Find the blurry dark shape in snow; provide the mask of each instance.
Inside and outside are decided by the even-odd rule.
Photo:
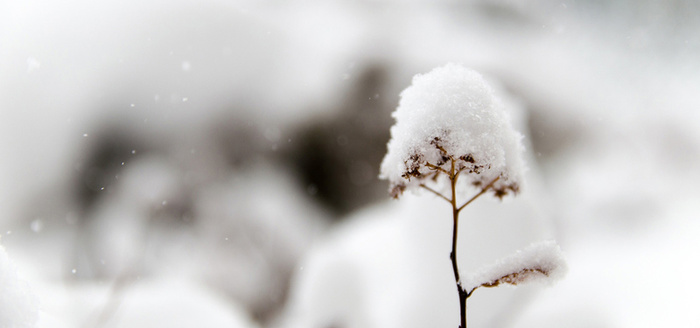
[[[111,126],[104,128],[99,128],[97,133],[90,136],[83,158],[77,160],[74,164],[74,191],[79,213],[86,216],[92,210],[95,205],[103,196],[111,194],[116,183],[125,166],[137,158],[134,149],[144,150],[144,141],[135,139],[135,135],[122,126]]]
[[[357,80],[352,79],[353,84],[339,103],[338,115],[318,120],[303,128],[290,155],[295,167],[304,183],[314,187],[317,196],[328,208],[341,215],[384,197],[382,184],[377,181],[376,177],[379,173],[377,168],[385,151],[386,142],[389,138],[390,114],[394,97],[389,97],[391,66],[382,62],[369,62],[362,68]]]
[[[85,148],[84,158],[76,173],[75,212],[80,213],[76,226],[77,240],[68,266],[78,268],[70,277],[79,279],[120,280],[126,275],[149,275],[159,271],[158,264],[165,261],[160,254],[189,245],[194,253],[180,255],[197,263],[197,273],[210,285],[246,307],[254,318],[262,323],[272,319],[285,303],[289,280],[298,259],[322,228],[324,214],[316,209],[300,185],[274,162],[279,161],[264,135],[279,135],[279,131],[235,117],[227,117],[227,123],[210,123],[216,128],[200,130],[195,127],[183,136],[182,131],[135,129],[131,123],[95,133],[94,145]]]
[[[196,266],[195,274],[202,277],[210,286],[246,307],[255,319],[263,323],[273,320],[285,304],[290,281],[297,261],[323,227],[327,213],[318,210],[307,192],[308,181],[292,179],[286,173],[289,169],[303,167],[308,159],[297,152],[316,140],[311,127],[291,127],[260,119],[255,105],[235,103],[219,105],[230,110],[208,109],[210,118],[193,121],[186,117],[169,118],[166,125],[161,115],[181,105],[164,102],[157,97],[154,104],[127,104],[125,111],[115,101],[113,113],[90,123],[80,132],[76,155],[71,160],[71,177],[64,185],[52,186],[46,194],[37,195],[56,202],[38,211],[49,219],[44,233],[71,235],[64,241],[71,244],[60,256],[64,259],[60,271],[63,278],[82,281],[114,281],[118,289],[128,289],[132,277],[156,275],[169,260],[171,252],[188,249],[179,260]],[[322,177],[313,177],[311,181],[322,186],[343,203],[328,208],[347,211],[382,197],[384,188],[375,181],[377,167],[388,136],[388,97],[382,97],[387,87],[385,67],[374,62],[353,86],[347,98],[329,119],[338,130],[321,128],[332,143],[314,150],[321,166],[331,169]]]
[[[211,136],[226,164],[233,168],[247,168],[252,167],[261,161],[269,161],[274,149],[278,146],[279,138],[271,139],[265,138],[265,133],[267,129],[275,129],[273,128],[267,128],[254,120],[243,117],[231,115],[232,116],[214,123],[211,129]]]
[[[174,253],[178,253],[176,262],[237,304],[242,304],[258,322],[271,321],[285,304],[289,281],[299,258],[323,229],[325,214],[307,194],[306,185],[289,176],[290,157],[286,148],[297,136],[287,134],[284,127],[255,116],[256,106],[229,103],[225,112],[203,106],[210,117],[195,121],[185,117],[169,117],[164,114],[174,110],[174,105],[156,99],[155,103],[121,108],[118,102],[107,108],[116,108],[109,116],[89,122],[78,136],[75,155],[63,159],[71,162],[70,171],[61,173],[69,178],[56,185],[49,185],[31,202],[38,205],[30,208],[26,227],[35,227],[39,217],[45,224],[41,236],[63,236],[62,242],[70,245],[51,248],[50,253],[62,259],[60,277],[85,283],[113,282],[117,289],[130,289],[129,284],[120,283],[138,276],[151,277],[172,265]]]
[[[531,132],[531,142],[536,155],[535,159],[541,161],[549,159],[563,153],[583,138],[585,129],[582,123],[553,108],[542,109],[542,104],[533,103],[532,99],[527,100],[531,102],[528,107],[530,111],[528,124]]]
[[[265,166],[254,169],[234,172],[230,178],[210,185],[198,194],[196,232],[204,237],[205,251],[201,256],[202,274],[212,287],[245,304],[252,316],[260,322],[266,323],[274,318],[286,302],[290,279],[298,265],[299,259],[308,249],[319,233],[325,230],[322,212],[318,212],[305,193],[301,192],[293,179],[277,166]]]

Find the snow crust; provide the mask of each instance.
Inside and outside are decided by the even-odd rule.
[[[463,287],[468,291],[480,286],[489,287],[494,287],[500,284],[505,284],[520,285],[528,283],[541,283],[550,284],[562,278],[567,273],[567,265],[559,246],[553,241],[543,241],[532,244],[526,248],[500,260],[495,263],[480,270],[474,273],[463,282]]]
[[[493,187],[494,191],[504,193],[509,191],[517,192],[521,184],[524,169],[522,135],[514,130],[504,106],[494,90],[477,71],[450,63],[424,74],[414,76],[412,84],[402,92],[399,105],[393,115],[397,123],[391,128],[391,139],[388,144],[388,151],[381,165],[380,178],[389,180],[391,194],[396,197],[404,190],[416,189],[422,183],[432,183],[429,178],[436,171],[427,164],[436,165],[449,172],[452,166],[445,154],[456,160],[457,169],[464,169],[459,180],[463,186],[474,184],[483,186],[500,177]],[[441,183],[439,179],[434,184]]]
[[[37,302],[26,283],[18,278],[14,265],[10,260],[4,248],[0,245],[0,327],[7,328],[23,328],[34,327],[38,319],[38,309]]]

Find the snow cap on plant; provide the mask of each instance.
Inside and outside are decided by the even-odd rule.
[[[466,290],[473,290],[480,287],[496,287],[503,284],[520,285],[539,282],[546,284],[551,284],[560,279],[565,275],[568,269],[562,252],[559,246],[553,241],[549,240],[531,244],[530,246],[507,257],[473,274],[464,280],[463,285]]]
[[[380,178],[390,180],[390,195],[396,198],[405,190],[416,190],[422,184],[445,189],[444,174],[451,171],[451,165],[455,164],[455,172],[460,172],[459,184],[462,191],[466,184],[484,188],[494,181],[490,190],[499,198],[511,193],[517,193],[522,183],[524,167],[522,135],[513,129],[504,105],[483,77],[475,71],[456,64],[449,64],[434,69],[428,73],[414,76],[412,84],[402,92],[399,105],[393,115],[397,123],[391,128],[391,139],[388,144],[388,151],[381,165]]]

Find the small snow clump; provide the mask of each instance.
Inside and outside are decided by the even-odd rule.
[[[450,172],[454,160],[455,172],[460,171],[460,190],[465,190],[464,186],[472,185],[484,187],[496,179],[491,189],[499,199],[510,192],[517,193],[522,182],[524,168],[522,135],[513,129],[504,105],[498,98],[494,90],[478,72],[456,64],[448,64],[434,69],[430,73],[415,76],[410,86],[402,92],[399,105],[393,115],[397,123],[391,128],[391,139],[388,144],[388,151],[381,165],[380,178],[390,180],[390,194],[396,198],[406,189],[415,190],[422,184],[431,184],[444,189],[446,184],[439,178],[440,172]]]
[[[0,245],[0,327],[15,328],[25,328],[34,327],[38,319],[38,309],[37,302],[34,295],[30,291],[28,285],[17,277],[16,270],[13,264],[10,260],[4,248]]]
[[[495,287],[501,284],[521,285],[527,283],[544,282],[542,283],[550,284],[562,278],[567,273],[567,266],[562,253],[558,245],[553,241],[542,241],[531,245],[523,250],[504,258],[493,264],[473,274],[462,283],[467,291],[480,287]]]

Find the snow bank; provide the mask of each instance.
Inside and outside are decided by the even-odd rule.
[[[0,246],[0,327],[7,328],[19,328],[32,327],[36,324],[38,317],[38,310],[37,301],[25,282],[19,279],[16,273],[16,269],[5,251],[4,247]]]
[[[396,197],[405,189],[416,189],[420,184],[427,183],[439,167],[449,172],[451,168],[449,157],[455,158],[456,170],[462,170],[461,185],[486,185],[495,179],[501,177],[493,186],[494,193],[501,196],[509,191],[517,192],[521,183],[524,169],[522,135],[514,130],[504,105],[498,98],[494,90],[478,72],[455,64],[448,64],[423,75],[415,75],[411,85],[401,93],[401,99],[397,110],[393,113],[396,123],[391,130],[392,139],[388,142],[388,152],[381,165],[381,178],[389,180],[392,196]]]
[[[156,277],[152,280],[143,280],[130,286],[126,291],[117,311],[108,323],[121,327],[220,327],[243,328],[256,328],[260,327],[241,306],[231,301],[215,291],[204,287],[188,278],[175,276]]]

